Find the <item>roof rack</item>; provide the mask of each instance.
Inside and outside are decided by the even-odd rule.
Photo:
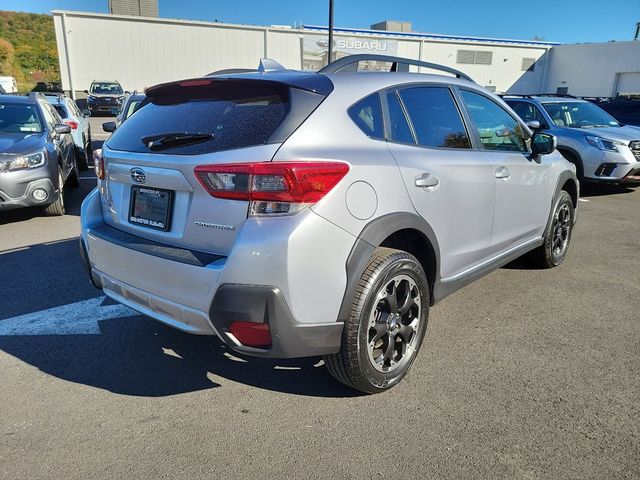
[[[357,63],[365,61],[373,61],[388,62],[392,63],[390,72],[409,71],[409,65],[428,68],[445,72],[455,75],[457,78],[461,78],[469,81],[475,83],[469,76],[458,70],[445,66],[428,62],[406,58],[384,55],[354,54],[339,59],[332,62],[320,70],[319,73],[333,73],[349,71],[353,72],[357,71]]]
[[[543,97],[550,97],[569,98],[581,98],[576,96],[568,94],[552,93],[540,93],[542,94],[537,94],[534,96]]]

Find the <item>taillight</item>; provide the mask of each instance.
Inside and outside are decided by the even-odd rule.
[[[76,130],[78,127],[78,122],[72,121],[66,120],[68,121],[64,121],[65,124],[71,127],[72,130]]]
[[[250,215],[278,215],[295,213],[308,205],[316,203],[326,195],[349,171],[349,165],[342,162],[264,162],[197,166],[194,171],[197,178],[211,196],[224,199],[250,201]]]
[[[102,149],[98,149],[93,152],[94,169],[97,178],[101,180],[105,179],[105,169],[104,158],[102,154]]]
[[[271,345],[271,336],[269,324],[238,321],[239,322],[233,322],[229,327],[230,332],[242,345],[252,347],[267,347]]]

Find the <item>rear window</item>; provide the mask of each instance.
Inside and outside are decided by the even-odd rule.
[[[222,80],[206,86],[168,86],[156,96],[149,96],[134,114],[117,129],[107,143],[108,147],[114,150],[150,153],[167,153],[185,155],[195,155],[271,143],[274,135],[290,110],[290,92],[287,86],[271,82]]]
[[[69,116],[66,111],[64,107],[61,105],[53,105],[55,109],[61,117],[62,118],[66,118]]]

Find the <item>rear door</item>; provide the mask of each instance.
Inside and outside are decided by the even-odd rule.
[[[408,192],[416,210],[432,227],[438,239],[441,252],[441,277],[449,278],[483,262],[490,256],[490,243],[494,209],[495,189],[492,165],[483,151],[474,149],[472,140],[464,125],[461,114],[448,87],[440,85],[420,85],[386,93],[389,130],[387,134],[391,151],[400,167]]]
[[[114,227],[141,237],[186,248],[225,255],[230,251],[238,232],[247,218],[248,202],[215,198],[208,194],[194,174],[194,167],[202,165],[270,161],[287,135],[302,122],[323,97],[271,81],[226,79],[201,80],[172,83],[158,88],[149,96],[139,110],[117,129],[103,147],[106,177],[101,186],[104,220]],[[219,179],[228,189],[241,188],[221,175]]]
[[[493,165],[496,188],[495,214],[493,223],[492,248],[496,253],[500,253],[526,241],[541,236],[548,219],[553,187],[550,177],[550,163],[546,157],[531,157],[527,143],[529,134],[512,114],[488,96],[478,92],[460,88],[459,92],[468,114],[471,119],[482,148]]]

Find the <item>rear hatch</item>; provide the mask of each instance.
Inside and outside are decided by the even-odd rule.
[[[331,89],[317,89],[313,82],[280,81],[272,79],[267,75],[250,74],[246,76],[215,77],[164,84],[147,90],[147,98],[137,112],[119,127],[103,147],[105,177],[101,185],[103,212],[106,223],[118,229],[143,238],[194,250],[227,255],[247,218],[249,202],[215,198],[205,190],[194,174],[194,167],[229,163],[270,162],[283,141],[309,116]],[[310,74],[299,74],[307,78]]]

